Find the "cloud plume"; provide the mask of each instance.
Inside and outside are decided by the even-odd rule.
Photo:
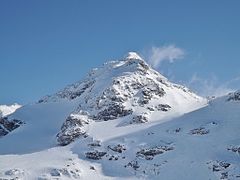
[[[169,46],[153,47],[152,47],[150,51],[148,56],[149,62],[154,68],[156,68],[160,66],[160,65],[163,61],[167,61],[171,63],[172,63],[176,60],[181,59],[184,57],[185,53],[183,49],[179,48],[174,45],[167,45]]]

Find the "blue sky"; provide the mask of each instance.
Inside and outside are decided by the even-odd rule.
[[[203,95],[221,94],[230,90],[239,89],[240,65],[239,53],[240,49],[240,0],[203,0],[199,1],[189,0],[124,0],[120,1],[106,0],[94,0],[83,1],[73,0],[69,1],[65,0],[28,0],[0,0],[0,79],[1,83],[0,98],[0,104],[9,104],[15,102],[24,104],[35,101],[46,94],[52,94],[66,85],[79,80],[92,68],[97,67],[106,61],[120,58],[129,51],[136,51],[149,58],[153,48],[159,49],[173,47],[181,50],[185,53],[180,59],[176,58],[171,64],[166,57],[156,69],[175,82],[186,84],[195,91]]]

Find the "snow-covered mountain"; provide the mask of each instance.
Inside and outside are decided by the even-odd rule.
[[[34,104],[24,106],[11,115],[0,119],[0,135],[2,131],[0,142],[0,178],[7,179],[15,178],[26,179],[158,179],[236,179],[240,177],[240,163],[239,159],[240,147],[238,135],[240,124],[240,114],[239,110],[240,104],[240,93],[236,92],[223,97],[212,100],[207,104],[206,99],[200,97],[190,91],[186,87],[169,82],[166,78],[153,69],[136,53],[131,52],[120,61],[113,61],[106,63],[100,68],[93,70],[82,80],[67,87],[53,95],[45,97]]]
[[[6,130],[5,124],[16,121],[19,126],[20,121],[24,125],[21,132],[24,136],[28,135],[24,140],[25,143],[32,143],[47,138],[48,142],[51,136],[51,146],[56,145],[56,139],[59,145],[67,145],[77,138],[91,135],[91,131],[103,121],[116,120],[107,124],[115,123],[117,127],[129,126],[131,124],[135,124],[158,121],[164,122],[171,118],[199,108],[206,104],[206,100],[189,91],[187,88],[170,82],[164,77],[156,71],[151,68],[140,56],[133,52],[130,53],[120,61],[113,61],[105,63],[102,67],[93,70],[82,80],[67,87],[53,95],[42,98],[37,104],[26,106],[16,113],[4,119],[2,123]],[[14,141],[21,136],[18,132],[3,139],[9,142]],[[8,131],[3,131],[2,134],[6,135]],[[21,143],[24,148],[29,147]],[[32,138],[34,133],[36,137]],[[57,139],[53,138],[57,135]]]
[[[3,117],[9,115],[13,113],[19,108],[22,106],[16,103],[12,105],[0,105],[0,117]]]

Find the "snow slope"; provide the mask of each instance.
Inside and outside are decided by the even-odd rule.
[[[89,137],[80,139],[67,146],[48,148],[39,152],[23,154],[24,155],[0,155],[0,178],[8,178],[19,177],[23,179],[85,179],[167,179],[171,180],[184,179],[201,179],[239,179],[240,175],[240,141],[239,137],[240,117],[240,101],[234,98],[234,94],[211,100],[208,106],[202,108],[171,120],[163,123],[159,122],[153,122],[145,124],[137,124],[130,126],[126,126],[138,129],[137,131],[124,131],[122,135],[115,136],[115,129],[111,129],[111,126],[106,123],[115,121],[108,121],[102,126],[97,127],[102,129],[96,132],[91,132]],[[98,132],[106,133],[107,130],[109,138],[97,139]]]
[[[24,123],[19,127],[0,139],[0,179],[10,179],[15,178],[26,179],[154,179],[238,179],[240,175],[240,163],[239,159],[240,147],[239,141],[240,113],[240,93],[236,92],[223,97],[212,100],[207,104],[206,100],[194,94],[185,87],[171,83],[164,77],[149,67],[141,57],[135,53],[130,53],[122,60],[105,63],[101,68],[93,70],[86,78],[81,81],[69,86],[55,94],[41,99],[38,103],[22,107],[12,115],[6,117],[6,121],[20,120]]]

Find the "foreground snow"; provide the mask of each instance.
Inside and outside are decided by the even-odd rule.
[[[227,101],[228,96],[212,100],[209,105],[200,109],[164,123],[158,122],[130,126],[135,130],[121,127],[122,132],[115,134],[117,127],[112,124],[108,126],[107,123],[97,126],[98,131],[89,131],[89,137],[80,139],[72,144],[64,147],[59,147],[47,148],[39,152],[18,154],[19,155],[0,155],[0,178],[11,179],[9,178],[19,177],[23,179],[52,179],[56,178],[63,179],[117,179],[121,178],[126,179],[140,178],[147,179],[207,179],[238,179],[240,175],[239,140],[240,114],[239,110],[240,106],[240,101]],[[95,159],[91,159],[92,156],[86,157],[87,153],[95,153],[104,151],[105,155]],[[99,132],[104,132],[100,139],[96,139]],[[1,144],[1,151],[3,146]]]

